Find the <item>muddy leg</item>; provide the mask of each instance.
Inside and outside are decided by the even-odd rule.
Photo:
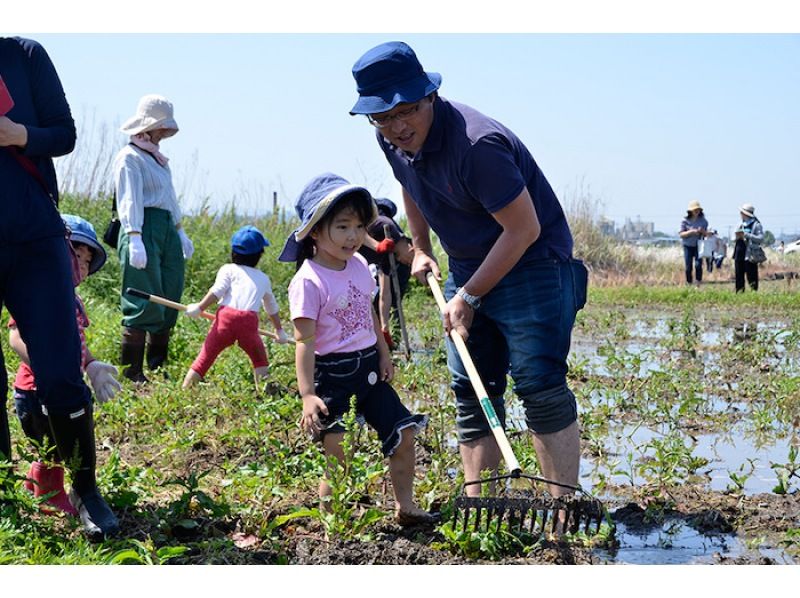
[[[480,479],[482,471],[487,470],[496,476],[501,457],[501,453],[493,436],[489,435],[473,441],[463,442],[459,446],[464,472],[465,481],[471,481]],[[481,484],[473,484],[464,488],[467,496],[480,496]]]

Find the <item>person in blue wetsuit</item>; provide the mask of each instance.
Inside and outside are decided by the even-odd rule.
[[[467,338],[467,345],[501,422],[505,420],[506,375],[510,372],[516,392],[525,406],[526,417],[544,476],[560,483],[577,485],[580,452],[576,400],[566,383],[567,359],[575,317],[586,298],[587,272],[581,261],[572,259],[573,240],[564,213],[550,185],[523,142],[508,128],[470,107],[438,96],[442,76],[424,71],[413,50],[403,42],[387,42],[367,51],[352,68],[359,96],[350,114],[364,114],[376,129],[377,140],[401,186],[414,253],[411,273],[423,281],[427,272],[441,276],[428,231],[436,232],[449,259],[449,275],[444,287],[447,304],[443,318],[446,330],[453,328]],[[448,339],[448,363],[457,404],[457,427],[465,479],[478,480],[483,469],[497,469],[501,455],[458,354]],[[558,497],[566,489],[551,483],[550,492]],[[480,484],[467,487],[470,494],[480,493]]]

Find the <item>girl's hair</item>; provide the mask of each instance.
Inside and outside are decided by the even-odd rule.
[[[340,213],[348,209],[353,211],[363,224],[367,224],[372,219],[373,213],[372,199],[359,192],[351,192],[338,199],[335,203],[322,217],[301,241],[296,266],[298,270],[301,267],[304,261],[313,257],[316,250],[316,246],[311,234],[314,230],[320,230],[324,227],[328,227],[336,216]]]
[[[233,251],[231,253],[231,262],[235,264],[244,266],[255,267],[258,263],[263,254],[263,249],[257,253],[253,254],[240,254]]]
[[[693,217],[692,211],[687,211],[687,214],[686,219],[692,219]],[[704,214],[703,210],[701,208],[697,217],[703,216]]]

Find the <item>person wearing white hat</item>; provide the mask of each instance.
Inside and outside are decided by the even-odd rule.
[[[755,209],[752,204],[746,203],[740,206],[741,223],[735,233],[735,244],[733,254],[735,277],[735,292],[743,292],[745,288],[745,279],[752,290],[757,292],[759,284],[758,275],[760,256],[764,256],[762,245],[764,239],[763,226],[755,215]]]
[[[160,95],[150,94],[140,98],[136,113],[121,126],[120,130],[129,136],[129,142],[116,156],[113,168],[115,177],[117,206],[121,227],[117,249],[122,269],[122,290],[131,287],[178,302],[183,292],[185,269],[184,261],[192,256],[195,248],[182,226],[182,213],[178,203],[167,158],[160,152],[160,141],[176,134],[179,130],[170,101]],[[147,382],[143,369],[145,343],[147,347],[147,364],[152,371],[165,363],[171,331],[177,320],[177,311],[124,293],[121,297],[123,331],[121,345],[121,359],[124,377],[138,383]]]
[[[702,261],[699,255],[699,242],[708,235],[708,222],[704,216],[703,209],[699,201],[693,200],[688,203],[686,217],[682,220],[679,235],[682,242],[684,257],[686,283],[690,286],[693,282],[692,277],[693,269],[695,274],[695,285],[699,285],[702,281],[703,269]]]

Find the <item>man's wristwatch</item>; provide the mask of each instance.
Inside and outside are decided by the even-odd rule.
[[[469,306],[476,310],[481,306],[481,297],[473,295],[465,291],[463,287],[459,287],[455,293],[462,298]]]

